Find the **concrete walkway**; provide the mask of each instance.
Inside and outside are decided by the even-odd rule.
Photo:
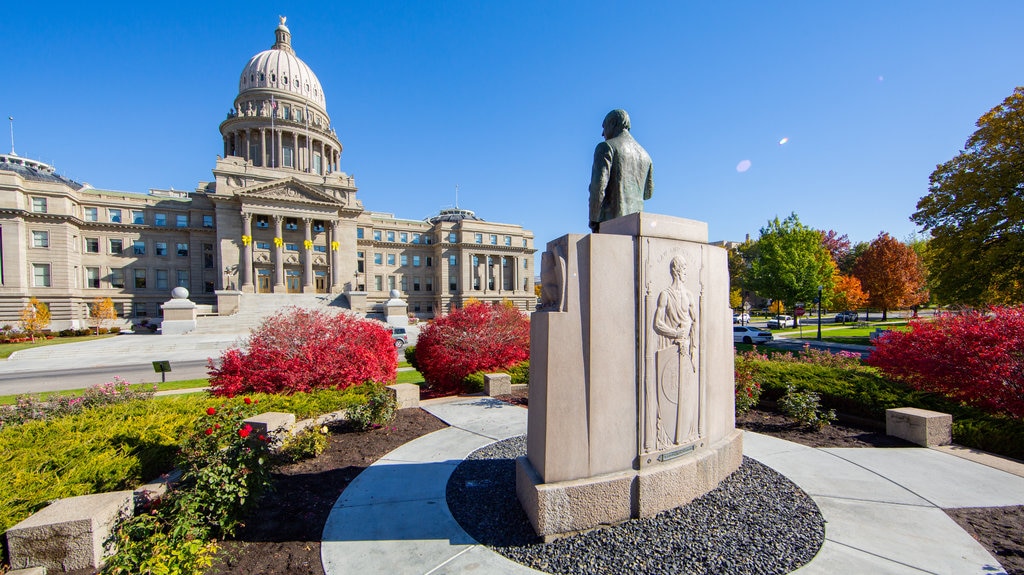
[[[812,562],[797,571],[801,575],[848,573],[899,574],[943,573],[996,575],[1004,572],[995,559],[943,512],[940,508],[1024,505],[1024,465],[974,452],[981,463],[956,456],[955,450],[913,448],[815,449],[763,435],[744,433],[744,453],[782,473],[812,496],[827,521],[825,544]],[[495,554],[474,541],[453,519],[446,505],[445,490],[449,475],[468,454],[489,443],[525,433],[527,410],[481,396],[424,401],[423,408],[452,426],[403,445],[361,473],[343,493],[330,514],[323,533],[322,558],[326,574],[510,574],[538,573]],[[997,461],[1006,471],[989,465]]]

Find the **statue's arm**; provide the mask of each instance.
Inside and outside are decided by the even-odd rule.
[[[644,192],[644,200],[649,200],[652,196],[654,187],[653,178],[653,163],[648,167],[647,174]]]
[[[590,187],[589,218],[590,222],[596,222],[600,221],[601,206],[603,202],[611,171],[612,159],[612,149],[606,142],[601,142],[596,146],[594,157]]]

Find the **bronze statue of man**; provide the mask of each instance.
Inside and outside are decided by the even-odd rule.
[[[641,145],[631,136],[629,115],[623,110],[617,109],[608,113],[603,122],[603,136],[606,140],[598,144],[595,151],[590,187],[589,212],[589,228],[597,233],[601,222],[642,211],[643,201],[651,198],[653,191],[653,168],[651,158]]]

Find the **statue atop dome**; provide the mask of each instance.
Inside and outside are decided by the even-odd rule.
[[[285,26],[287,18],[288,17],[284,16],[279,15],[280,23],[281,26]]]

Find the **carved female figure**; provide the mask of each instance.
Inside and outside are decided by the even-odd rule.
[[[685,286],[687,275],[687,265],[683,256],[677,255],[670,262],[671,284],[659,294],[654,316],[653,329],[659,335],[656,357],[658,400],[657,428],[659,449],[698,439],[699,398],[697,349],[698,345],[698,310],[696,298]]]

